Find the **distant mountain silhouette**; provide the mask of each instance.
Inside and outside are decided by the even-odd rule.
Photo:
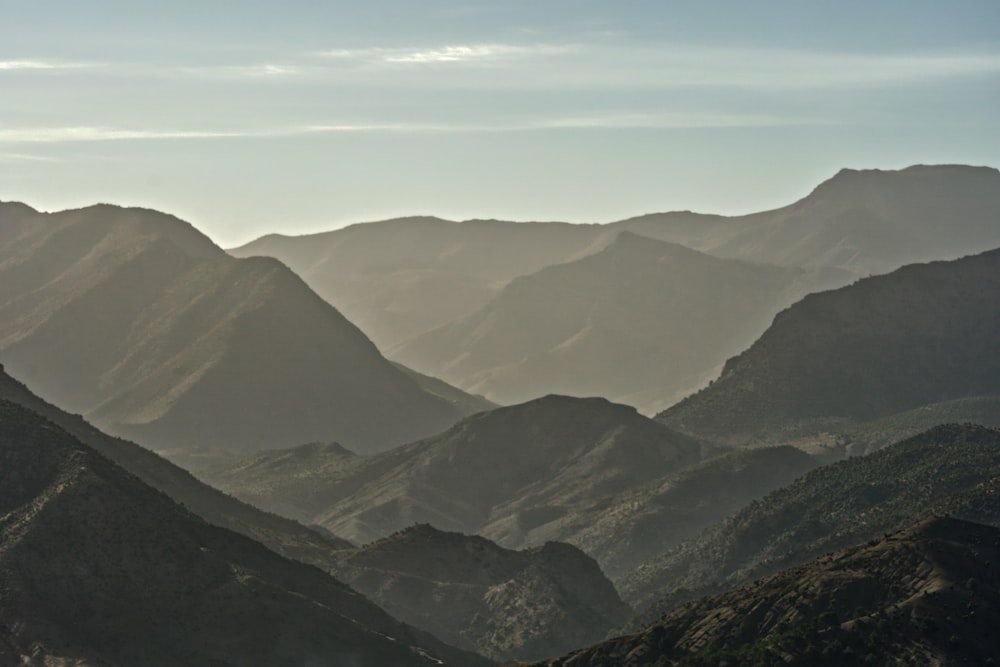
[[[846,288],[810,295],[777,316],[769,329],[747,350],[727,362],[720,376],[711,386],[657,415],[657,420],[684,432],[736,443],[754,438],[781,439],[799,431],[827,427],[836,428],[951,399],[1000,393],[1000,346],[996,345],[1000,321],[1000,249],[956,260],[908,266],[887,275],[864,279]]]
[[[247,538],[206,523],[78,441],[58,427],[20,405],[0,400],[0,595],[0,664],[209,665],[349,664],[356,665],[486,665],[486,660],[451,648],[395,620],[354,591],[314,567],[284,559]]]
[[[442,430],[473,410],[423,390],[413,378],[385,360],[363,334],[277,260],[262,258],[239,260],[230,257],[187,223],[155,211],[101,205],[53,214],[38,213],[21,204],[0,203],[0,358],[8,370],[50,401],[85,416],[106,431],[158,448],[214,447],[245,451],[335,438],[363,452],[383,449]]]
[[[651,667],[665,664],[694,666],[847,665],[893,663],[931,665],[990,664],[1000,652],[1000,638],[995,631],[1000,621],[1000,586],[994,565],[1000,557],[1000,529],[948,518],[935,517],[857,547],[838,551],[727,593],[694,601],[672,612],[633,635],[619,637],[540,665]]]
[[[577,549],[566,544],[552,543],[526,551],[509,551],[483,538],[443,532],[422,523],[360,548],[345,552],[333,569],[337,577],[355,587],[393,615],[413,625],[425,629],[449,643],[500,661],[535,659],[564,652],[603,639],[608,631],[624,622],[629,611],[595,562]]]
[[[265,256],[277,257],[294,270],[320,294],[365,331],[382,350],[477,310],[514,277],[534,272],[546,266],[576,259],[600,249],[618,233],[598,226],[561,223],[517,223],[495,220],[474,220],[458,223],[431,217],[411,217],[355,225],[325,233],[293,237],[271,234],[229,251],[235,257]]]
[[[604,396],[654,413],[708,382],[724,359],[752,341],[777,310],[809,291],[846,284],[851,278],[890,271],[909,263],[951,258],[1000,246],[1000,173],[996,169],[956,165],[916,166],[897,171],[844,169],[801,200],[780,209],[733,217],[680,212],[648,215],[603,225],[576,225],[475,220],[458,223],[432,218],[407,218],[355,225],[341,230],[300,237],[269,235],[231,252],[239,256],[270,255],[285,261],[322,295],[360,325],[391,358],[501,403],[517,403],[547,393]],[[715,286],[728,286],[721,298],[704,276],[705,263],[685,276],[682,267],[624,271],[602,252],[624,231],[689,247],[713,256],[770,265],[846,271],[796,279],[781,299],[751,292],[759,279],[745,285],[716,278]],[[702,325],[697,347],[682,345]],[[756,329],[746,322],[755,307]],[[710,314],[726,322],[712,328]],[[635,358],[656,359],[656,363],[635,363]],[[620,249],[610,252],[626,263]],[[553,300],[541,306],[543,292]]]
[[[707,383],[726,359],[746,347],[764,331],[776,313],[809,292],[846,283],[849,274],[837,271],[812,272],[719,259],[676,245],[622,232],[613,244],[593,255],[514,280],[492,301],[477,312],[388,350],[389,356],[417,370],[436,375],[457,386],[505,405],[552,393],[579,396],[599,395],[654,413]]]
[[[996,502],[996,483],[1000,478],[1000,431],[973,425],[943,425],[864,457],[854,457],[815,469],[794,482],[759,499],[695,537],[646,562],[618,581],[624,596],[642,607],[669,593],[673,598],[683,600],[694,591],[737,585],[806,561],[834,549],[855,545],[924,518],[931,513],[948,513],[1000,526],[1000,506]],[[669,596],[652,611],[674,603]]]
[[[735,217],[710,216],[687,213],[652,214],[612,224],[643,235],[679,243],[713,255],[786,266],[843,268],[862,276],[888,272],[906,264],[956,258],[1000,246],[1000,171],[994,168],[957,165],[918,165],[897,171],[843,169],[799,201],[779,209]]]

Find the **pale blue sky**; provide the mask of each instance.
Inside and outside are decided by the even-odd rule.
[[[919,0],[711,2],[545,0],[473,2],[189,2],[0,0],[0,198],[53,210],[101,201],[158,208],[188,219],[223,245],[239,244],[266,232],[302,233],[405,214],[604,222],[647,212],[684,209],[723,213],[751,212],[790,203],[841,168],[900,168],[910,164],[950,162],[1000,166],[1000,4],[997,0],[933,2]]]

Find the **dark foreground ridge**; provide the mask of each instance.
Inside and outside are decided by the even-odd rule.
[[[1000,579],[996,565],[1000,556],[1000,529],[939,516],[855,548],[839,551],[728,593],[705,598],[679,608],[637,634],[617,638],[558,659],[537,663],[555,667],[638,667],[672,665],[715,666],[886,664],[989,665],[1000,653]]]
[[[209,525],[81,443],[60,428],[20,406],[0,400],[0,594],[0,664],[156,665],[331,665],[400,666],[445,664],[484,665],[486,660],[447,647],[431,637],[398,622],[357,593],[316,568],[285,559],[243,536]]]

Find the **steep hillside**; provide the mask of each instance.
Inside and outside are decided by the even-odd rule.
[[[641,563],[698,534],[704,529],[740,510],[752,501],[784,486],[819,465],[820,461],[794,447],[783,446],[729,452],[668,474],[655,481],[610,497],[601,497],[547,527],[548,532],[572,543],[599,561],[604,572],[614,580],[626,574]]]
[[[357,543],[369,542],[416,523],[429,523],[441,529],[484,535],[506,546],[540,545],[548,540],[561,540],[559,525],[588,505],[653,481],[698,462],[717,451],[641,416],[634,409],[602,400],[550,396],[521,405],[502,408],[469,417],[442,434],[374,456],[359,457],[329,444],[262,454],[242,465],[209,477],[212,484],[266,508],[289,512],[291,516],[321,525]]]
[[[638,607],[646,605],[664,594],[674,594],[677,600],[689,596],[682,589],[700,590],[708,587],[737,585],[806,561],[831,550],[861,543],[938,511],[953,511],[966,517],[961,508],[975,508],[974,519],[1000,525],[1000,505],[988,497],[991,482],[1000,476],[1000,431],[972,425],[944,425],[867,456],[852,458],[813,470],[791,484],[768,495],[688,541],[646,562],[618,582],[624,598]]]
[[[636,634],[615,639],[544,664],[577,667],[612,665],[635,667],[667,665],[716,666],[903,664],[939,665],[992,664],[1000,650],[1000,640],[995,630],[1000,621],[1000,581],[995,564],[1000,556],[1000,529],[952,519],[934,518],[860,546],[840,551],[722,595],[704,598],[681,607]]]
[[[726,359],[746,347],[764,331],[776,312],[813,290],[844,284],[848,275],[834,271],[809,272],[714,258],[683,247],[623,232],[612,245],[593,255],[513,280],[496,298],[475,313],[387,351],[391,358],[505,405],[552,393],[579,396],[599,395],[653,413],[707,383]]]
[[[363,334],[277,260],[261,258],[241,260],[231,258],[188,224],[155,211],[103,205],[53,214],[26,212],[24,205],[0,204],[0,359],[11,372],[48,400],[87,417],[102,429],[156,448],[206,446],[244,451],[335,438],[364,452],[382,449],[445,429],[468,410],[420,388],[415,380],[385,360]]]
[[[715,255],[785,266],[840,267],[861,276],[888,272],[909,263],[953,259],[1000,246],[1000,171],[994,168],[959,165],[917,165],[897,171],[844,169],[815,188],[812,193],[789,206],[770,211],[729,218],[681,213],[653,214],[613,224],[646,236],[675,242]]]
[[[721,375],[711,386],[661,413],[656,419],[680,431],[730,442],[789,437],[797,431],[829,426],[836,428],[947,400],[1000,393],[1000,352],[996,332],[1000,330],[1000,249],[952,261],[907,266],[888,275],[869,278],[837,290],[810,295],[777,316],[771,326],[749,349],[726,363]]]
[[[335,574],[400,619],[427,630],[449,643],[501,661],[536,659],[557,654],[603,639],[609,630],[623,623],[629,611],[593,560],[568,544],[552,543],[526,551],[509,551],[483,538],[443,532],[426,525],[415,525],[380,541],[344,553],[334,569]]]
[[[480,665],[486,661],[451,648],[393,619],[349,588],[316,568],[284,559],[247,538],[207,524],[39,416],[16,404],[0,401],[0,616],[0,661],[4,664],[185,665],[296,665],[300,664],[413,665],[433,664]]]
[[[382,350],[477,310],[514,277],[535,272],[543,267],[576,259],[599,249],[617,234],[596,225],[574,225],[563,223],[517,223],[495,220],[472,220],[460,223],[429,217],[413,217],[354,225],[326,233],[294,237],[271,234],[228,252],[237,257],[272,256],[287,264],[319,293],[365,331]]]
[[[328,568],[334,551],[353,547],[350,543],[326,533],[322,533],[280,516],[259,510],[199,481],[189,473],[156,454],[133,443],[106,435],[78,416],[67,413],[35,396],[23,385],[6,374],[0,364],[0,399],[20,405],[44,417],[99,453],[208,522],[240,533],[264,544],[281,555]]]

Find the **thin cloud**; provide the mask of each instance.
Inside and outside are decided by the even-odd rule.
[[[540,121],[529,127],[536,129],[658,129],[763,127],[817,125],[828,124],[827,120],[789,116],[757,114],[703,113],[688,112],[656,114],[632,113],[586,116],[570,116]]]
[[[51,163],[62,162],[63,160],[51,157],[20,153],[0,153],[0,161],[6,162],[19,161],[40,162]]]
[[[583,115],[509,121],[473,123],[396,122],[314,124],[244,130],[202,130],[131,129],[91,126],[6,129],[0,129],[0,143],[13,144],[126,141],[196,140],[201,139],[277,138],[323,134],[388,132],[409,133],[448,133],[515,132],[550,130],[630,128],[641,129],[752,127],[821,124],[826,121],[787,116],[688,112],[660,114],[627,113],[589,116]],[[48,160],[22,153],[7,153],[22,159]]]
[[[0,143],[50,143],[164,139],[217,138],[247,136],[237,132],[219,131],[191,131],[187,130],[175,131],[140,130],[87,126],[75,126],[71,127],[0,129]]]
[[[565,85],[582,86],[718,87],[790,89],[834,86],[843,87],[878,84],[902,84],[960,76],[1000,72],[1000,54],[869,54],[798,51],[771,49],[740,49],[682,46],[633,48],[618,46],[592,50],[579,64],[583,66],[563,72],[536,70],[537,76],[556,84],[555,77],[562,75]]]
[[[433,48],[389,48],[337,49],[320,52],[316,55],[331,59],[348,60],[358,60],[376,63],[397,64],[420,64],[498,61],[498,60],[564,53],[572,49],[566,46],[538,45],[529,46],[502,44],[467,44],[465,45],[449,45]]]
[[[260,63],[262,64],[189,67],[178,68],[180,72],[200,77],[217,78],[268,78],[275,79],[299,75],[303,72],[303,68],[296,65],[269,63]]]
[[[95,67],[97,64],[91,63],[55,62],[40,60],[16,59],[14,60],[0,60],[0,71],[33,70],[50,70],[77,69]]]

